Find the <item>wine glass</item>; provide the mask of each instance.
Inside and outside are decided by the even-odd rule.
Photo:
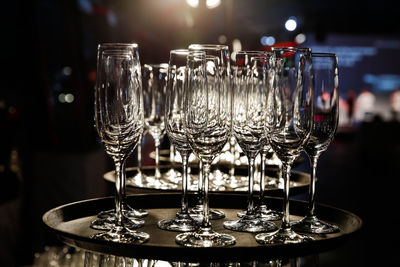
[[[187,190],[188,176],[188,165],[189,157],[191,153],[191,149],[183,128],[184,112],[184,99],[186,72],[187,57],[190,51],[186,49],[181,49],[179,50],[171,50],[168,69],[168,78],[165,108],[165,121],[166,131],[170,141],[181,156],[182,160],[182,187],[181,208],[174,218],[168,219],[164,219],[158,222],[158,227],[165,230],[180,231],[184,232],[197,230],[198,226],[197,222],[189,215],[188,208]]]
[[[106,153],[113,159],[115,166],[116,179],[115,214],[111,229],[107,232],[101,232],[93,235],[92,237],[98,239],[124,243],[142,243],[148,240],[149,236],[147,233],[131,230],[143,226],[144,220],[134,220],[126,216],[123,210],[123,200],[122,189],[125,185],[125,163],[127,158],[136,146],[143,131],[143,108],[141,86],[137,70],[137,63],[134,55],[130,52],[106,50],[101,52],[98,59],[98,78],[95,90],[95,120],[97,133],[105,148]]]
[[[229,47],[225,45],[209,44],[192,44],[187,48],[191,51],[201,51],[205,52],[207,56],[216,57],[220,60],[219,63],[219,70],[221,82],[221,89],[224,95],[226,95],[228,100],[231,98],[230,85],[230,72],[229,51]],[[198,191],[198,203],[189,211],[191,215],[199,220],[202,220],[203,208],[203,204],[202,202],[204,189],[203,166],[203,162],[199,159],[199,168]],[[209,209],[210,219],[220,219],[225,217],[225,215],[222,211],[215,209]],[[232,101],[227,101],[226,104],[230,106]]]
[[[269,135],[270,145],[282,162],[282,170],[284,181],[284,199],[282,224],[279,230],[273,234],[269,233],[263,233],[256,235],[256,241],[262,244],[280,243],[297,243],[312,240],[312,238],[307,236],[298,234],[291,229],[289,209],[289,187],[291,167],[296,157],[298,157],[304,145],[308,141],[312,127],[313,105],[313,88],[311,68],[311,50],[306,48],[277,47],[272,49],[273,55],[273,96],[270,103],[273,105],[268,105],[266,129]]]
[[[107,51],[107,54],[115,54],[117,55],[126,53],[130,53],[133,58],[133,63],[135,67],[133,70],[135,73],[135,77],[138,77],[140,86],[141,86],[141,79],[140,62],[138,49],[138,45],[135,43],[103,43],[98,45],[97,66],[96,87],[104,86],[104,78],[100,78],[105,75],[105,68],[102,63],[102,58],[103,52]],[[127,204],[125,200],[126,198],[126,179],[125,172],[122,172],[119,178],[117,175],[115,185],[122,183],[122,187],[120,188],[121,194],[121,200],[122,210],[125,215],[134,221],[138,218],[145,217],[148,213],[147,211],[140,209],[134,209]],[[113,222],[116,218],[115,209],[100,212],[97,216],[99,218],[91,223],[91,228],[99,230],[109,230],[113,226]],[[137,221],[138,224],[143,223],[143,221]],[[117,180],[121,178],[121,181]],[[101,111],[99,108],[99,112]]]
[[[165,133],[164,115],[165,107],[165,100],[167,85],[168,63],[163,63],[159,64],[145,64],[143,67],[143,82],[144,104],[144,109],[145,127],[154,139],[155,143],[155,167],[154,182],[159,183],[163,183],[161,173],[159,168],[160,146],[160,141],[163,137]]]
[[[255,162],[256,157],[267,142],[267,138],[265,129],[267,98],[269,89],[267,65],[269,59],[265,57],[253,57],[245,51],[239,51],[236,56],[236,60],[237,67],[234,75],[232,121],[232,131],[239,145],[248,158],[248,174],[249,172],[247,210],[239,220],[235,220],[225,221],[223,224],[225,228],[236,231],[253,232],[267,232],[277,230],[277,226],[272,222],[260,218],[255,211],[253,193]]]
[[[216,232],[211,229],[209,213],[209,179],[210,169],[212,162],[221,151],[230,137],[231,126],[230,122],[231,118],[231,112],[230,105],[227,104],[230,100],[221,86],[220,72],[219,70],[220,58],[216,57],[206,57],[205,52],[191,51],[188,56],[187,65],[187,72],[188,74],[184,108],[185,106],[184,129],[191,148],[195,155],[203,164],[203,175],[204,183],[203,206],[204,206],[202,220],[200,227],[196,232],[190,232],[182,233],[176,236],[176,243],[190,247],[222,247],[232,245],[236,242],[234,237],[230,235]]]
[[[313,125],[310,138],[304,147],[304,149],[310,160],[310,164],[312,168],[309,190],[309,199],[307,215],[302,220],[295,222],[292,226],[293,230],[309,233],[316,233],[325,234],[340,231],[337,226],[319,220],[315,214],[315,189],[317,165],[319,157],[328,147],[336,131],[338,123],[338,110],[339,102],[338,98],[339,94],[338,83],[338,67],[336,55],[331,53],[312,53],[313,74],[314,82],[314,108]]]

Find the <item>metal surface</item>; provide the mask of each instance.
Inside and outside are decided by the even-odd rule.
[[[210,207],[221,209],[226,213],[226,218],[212,221],[213,229],[224,233],[228,233],[236,237],[237,242],[234,246],[223,248],[193,248],[181,247],[175,243],[176,232],[160,230],[156,224],[160,219],[167,218],[174,216],[180,201],[180,194],[168,193],[161,194],[145,194],[128,197],[127,201],[133,207],[146,209],[150,214],[145,218],[146,224],[140,230],[150,234],[150,240],[146,243],[139,245],[116,243],[93,239],[89,237],[97,231],[88,227],[90,223],[98,212],[113,208],[113,197],[80,201],[55,208],[47,212],[43,217],[45,224],[66,244],[92,251],[128,257],[155,259],[170,261],[229,261],[262,260],[286,257],[297,257],[317,253],[335,248],[347,240],[360,230],[362,222],[359,217],[349,212],[332,207],[317,204],[316,212],[321,219],[337,224],[340,228],[340,232],[332,234],[326,234],[322,235],[312,234],[314,241],[297,244],[289,244],[259,245],[254,238],[254,234],[230,231],[222,227],[223,221],[237,218],[235,214],[246,206],[246,196],[237,194],[210,194]],[[291,201],[292,220],[300,219],[306,210],[306,202]],[[279,210],[282,206],[282,199],[269,197],[267,200],[270,207]],[[189,199],[192,206],[195,201],[195,195],[190,195]]]

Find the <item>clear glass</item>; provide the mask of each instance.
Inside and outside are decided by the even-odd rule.
[[[105,68],[102,61],[103,56],[103,52],[105,52],[109,55],[113,54],[117,55],[127,53],[132,55],[135,75],[138,79],[139,84],[141,88],[141,69],[138,49],[138,45],[135,43],[103,43],[98,45],[96,86],[96,90],[100,90],[104,83]],[[125,172],[122,172],[120,176],[116,176],[116,187],[119,183],[122,185],[120,189],[122,210],[125,216],[136,222],[136,224],[143,224],[142,220],[136,219],[144,217],[149,213],[147,211],[140,209],[135,209],[129,206],[125,201],[126,195],[126,181]],[[112,228],[116,218],[115,209],[104,211],[99,213],[96,220],[91,223],[91,228],[98,230],[108,230]],[[96,105],[94,109],[101,111]]]
[[[127,217],[123,210],[123,197],[122,190],[125,186],[125,163],[127,158],[136,146],[143,131],[143,108],[141,86],[137,72],[137,63],[135,57],[131,52],[111,51],[101,51],[98,62],[98,78],[95,90],[95,120],[97,133],[105,148],[106,153],[112,158],[115,164],[116,181],[115,212],[115,218],[112,222],[112,226],[110,230],[106,232],[101,232],[93,235],[92,238],[124,243],[142,243],[150,239],[147,233],[131,230],[143,226],[144,220],[134,220]]]
[[[308,141],[312,127],[313,105],[313,86],[311,68],[311,53],[310,49],[279,47],[272,49],[273,53],[273,80],[271,101],[268,106],[266,130],[269,135],[270,145],[282,162],[282,170],[284,182],[283,214],[281,228],[276,232],[272,234],[268,233],[263,233],[256,235],[256,241],[263,244],[278,243],[297,243],[313,239],[305,235],[300,235],[293,231],[290,224],[289,203],[289,187],[291,167],[296,157],[298,157],[304,145]]]
[[[154,139],[155,145],[155,168],[154,179],[159,182],[162,182],[162,176],[159,167],[160,147],[160,143],[165,133],[164,115],[165,107],[165,101],[167,86],[168,63],[163,63],[161,64],[145,64],[143,67],[143,83],[144,105],[144,109],[145,127]]]
[[[319,157],[328,147],[335,134],[337,128],[339,115],[339,104],[338,71],[337,58],[335,54],[327,53],[312,53],[313,72],[314,84],[314,111],[312,132],[310,138],[304,147],[305,151],[309,157],[312,170],[309,191],[309,202],[307,215],[301,220],[292,225],[293,230],[309,233],[315,233],[322,234],[331,233],[339,231],[338,226],[319,220],[315,214],[315,189],[317,165]]]
[[[184,112],[184,100],[187,57],[189,53],[189,50],[172,50],[170,53],[168,72],[168,82],[165,107],[165,124],[168,137],[170,141],[181,156],[182,160],[182,188],[181,207],[174,218],[164,219],[158,222],[158,227],[165,230],[178,231],[182,232],[193,231],[197,229],[199,225],[197,223],[189,214],[188,209],[187,189],[188,183],[188,162],[191,149],[183,128]]]
[[[277,226],[273,222],[263,219],[257,214],[255,210],[253,190],[254,184],[255,162],[256,156],[263,148],[267,141],[267,137],[265,129],[267,98],[269,89],[268,80],[270,55],[260,53],[260,56],[253,56],[252,52],[239,51],[236,56],[236,67],[234,75],[232,125],[232,132],[241,148],[248,158],[248,171],[249,175],[248,184],[248,197],[246,213],[238,220],[225,221],[223,224],[225,228],[236,231],[253,232],[268,232],[277,230]]]
[[[224,95],[226,95],[227,99],[231,99],[230,80],[230,62],[229,47],[225,45],[209,44],[190,44],[189,47],[189,51],[201,51],[205,52],[206,56],[215,57],[219,59],[219,73],[221,81],[221,90]],[[203,174],[203,164],[201,160],[199,160],[199,169],[198,192],[198,202],[189,212],[196,220],[201,221],[204,207],[202,202],[204,189]],[[222,211],[214,209],[210,209],[209,212],[210,219],[214,220],[217,219],[221,219],[225,217],[225,215]],[[226,107],[230,109],[231,101],[227,101],[226,104],[230,106]],[[226,182],[230,183],[229,181]]]
[[[190,247],[222,247],[232,245],[236,242],[234,237],[230,235],[216,232],[211,229],[211,224],[209,214],[209,178],[211,163],[222,150],[230,136],[231,128],[231,111],[228,104],[230,100],[225,93],[221,85],[220,70],[219,71],[220,61],[219,57],[206,57],[204,52],[195,51],[189,53],[187,64],[187,88],[185,98],[185,110],[184,129],[191,148],[198,159],[202,161],[203,165],[204,192],[203,195],[203,216],[201,224],[199,228],[196,232],[189,232],[180,234],[175,237],[178,244]]]

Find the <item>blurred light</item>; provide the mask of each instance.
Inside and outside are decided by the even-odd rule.
[[[221,4],[221,0],[206,0],[206,4],[207,8],[212,9],[217,7]]]
[[[295,41],[299,44],[300,44],[306,41],[306,35],[302,33],[301,33],[297,35],[296,34]]]
[[[232,46],[233,52],[241,51],[242,49],[242,45],[240,40],[238,39],[234,39],[232,42]]]
[[[185,16],[185,20],[187,27],[191,28],[192,27],[194,26],[194,21],[192,16],[190,15],[192,14],[186,13]]]
[[[227,40],[227,37],[224,35],[220,35],[218,38],[218,42],[221,44],[225,44]]]
[[[236,61],[236,56],[237,52],[232,52],[231,55],[231,59],[232,61]]]
[[[61,93],[62,94],[59,94],[58,98],[59,102],[64,103],[65,103],[65,94]]]
[[[272,36],[262,36],[260,41],[263,46],[271,46],[275,44],[275,38]]]
[[[285,26],[286,30],[290,31],[294,31],[297,27],[297,22],[295,17],[291,17],[285,22]]]
[[[64,67],[62,71],[65,76],[67,76],[71,75],[72,71],[71,67],[67,66],[65,67]]]
[[[190,6],[194,8],[197,8],[199,4],[199,0],[186,0],[186,3]]]
[[[72,103],[74,100],[74,96],[71,94],[66,94],[65,97],[65,102],[70,103]]]

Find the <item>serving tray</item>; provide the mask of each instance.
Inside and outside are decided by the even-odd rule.
[[[164,191],[173,192],[181,192],[181,178],[178,178],[173,181],[165,178],[173,170],[178,172],[182,169],[175,165],[161,165],[159,169],[163,177],[162,181],[154,181],[154,166],[147,166],[140,168],[145,177],[137,178],[138,171],[138,167],[132,167],[126,168],[126,177],[127,193],[137,193],[137,189],[140,189],[147,193]],[[210,191],[216,192],[233,193],[244,193],[248,191],[248,181],[247,166],[236,166],[235,171],[235,179],[239,179],[241,183],[239,187],[223,179],[218,180],[214,179],[210,179]],[[279,177],[279,169],[270,167],[266,171],[267,180],[266,178],[265,194],[271,196],[282,196],[283,182]],[[298,171],[292,171],[290,183],[291,193],[294,195],[306,192],[310,181],[310,174]],[[197,191],[198,187],[197,183],[199,170],[197,166],[190,166],[190,179],[188,187],[188,191]],[[219,165],[213,167],[212,171],[214,175],[227,175],[229,168],[225,165]],[[110,171],[103,175],[104,179],[109,182],[115,183],[115,171]],[[259,183],[258,174],[256,173],[254,184],[255,191],[259,191]]]
[[[316,211],[320,219],[337,224],[340,228],[340,232],[331,234],[310,234],[315,240],[297,244],[283,244],[261,245],[256,242],[253,233],[236,232],[224,229],[222,223],[226,220],[237,219],[236,213],[246,207],[246,196],[238,194],[210,194],[210,206],[225,211],[226,219],[211,220],[213,229],[219,232],[228,233],[235,236],[237,242],[233,246],[221,248],[192,248],[179,246],[174,242],[177,232],[165,231],[158,228],[156,224],[161,219],[174,217],[180,202],[180,194],[170,193],[161,194],[142,194],[127,197],[128,203],[133,207],[146,209],[150,214],[145,218],[146,224],[140,230],[150,234],[150,240],[146,243],[138,245],[91,239],[90,236],[98,231],[94,230],[89,227],[91,221],[95,219],[98,212],[113,208],[114,202],[112,197],[85,200],[60,206],[45,213],[43,217],[44,222],[58,237],[65,244],[96,252],[128,257],[172,261],[197,262],[205,261],[210,262],[233,262],[297,257],[317,253],[335,248],[350,238],[359,231],[362,225],[362,220],[357,216],[347,211],[328,206],[317,204]],[[291,220],[296,220],[302,218],[307,206],[305,202],[297,201],[291,201]],[[282,198],[267,197],[270,208],[281,210],[282,206]],[[193,205],[195,201],[195,195],[189,194],[189,204]]]

